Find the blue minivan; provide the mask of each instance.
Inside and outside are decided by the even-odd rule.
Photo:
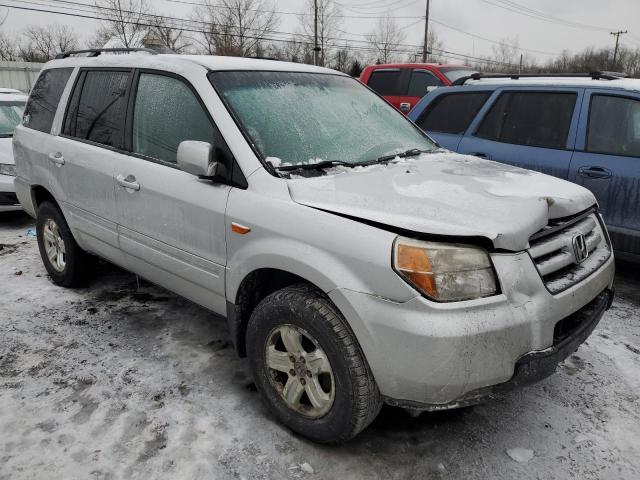
[[[523,76],[476,75],[462,81],[462,85],[437,89],[426,95],[409,114],[409,118],[446,149],[542,172],[580,184],[594,192],[609,230],[617,257],[640,262],[640,80],[623,78],[614,75],[594,73],[587,76]]]

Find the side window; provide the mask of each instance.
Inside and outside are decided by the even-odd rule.
[[[213,144],[218,149],[223,148],[223,141],[193,91],[181,80],[170,76],[142,73],[139,78],[133,116],[133,125],[132,148],[133,152],[149,157],[172,163],[177,163],[177,150],[180,143],[186,140],[205,141]]]
[[[595,95],[591,96],[586,148],[588,152],[627,156],[640,156],[640,101],[630,98],[602,95]]]
[[[130,71],[115,71],[89,70],[84,72],[74,88],[64,125],[63,134],[76,138],[85,140],[120,149],[124,148],[124,129],[127,105],[127,86],[129,81]]]
[[[428,71],[424,70],[412,70],[407,96],[422,97],[428,93],[428,88],[433,87],[442,86],[442,82],[435,75]]]
[[[63,68],[59,69],[49,69],[41,73],[32,91],[25,108],[23,119],[24,126],[46,133],[50,132],[57,108],[62,94],[69,78],[73,70],[72,68]]]
[[[552,92],[506,92],[501,95],[489,112],[476,132],[476,136],[487,139],[505,143],[546,148],[561,149],[565,148],[577,97],[577,93]]]
[[[436,97],[433,102],[429,104],[417,121],[418,126],[426,131],[456,134],[460,134],[464,133],[478,112],[484,104],[490,95],[490,92],[468,92],[470,93],[444,94]]]
[[[399,69],[385,70],[374,70],[372,73],[368,83],[368,86],[380,95],[386,96],[401,95],[399,83],[401,72]]]

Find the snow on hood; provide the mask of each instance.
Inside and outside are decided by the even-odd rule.
[[[458,236],[481,236],[490,239],[496,248],[518,251],[528,248],[528,237],[544,227],[550,219],[572,215],[593,206],[597,201],[586,188],[547,175],[475,157],[446,152],[426,154],[381,165],[354,168],[342,167],[332,168],[323,176],[287,180],[292,200],[300,204],[392,226],[419,233]]]
[[[13,154],[12,147],[12,137],[5,137],[0,139],[0,164],[14,164]]]

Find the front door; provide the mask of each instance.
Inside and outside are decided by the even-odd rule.
[[[578,143],[571,165],[569,179],[591,190],[595,195],[604,218],[610,232],[615,250],[640,257],[640,165],[640,97],[630,92],[618,92],[591,90],[586,92],[581,118]]]
[[[115,174],[120,243],[129,269],[218,313],[223,313],[226,308],[224,293],[224,270],[226,263],[225,213],[230,186],[200,179],[177,168],[177,150],[179,143],[188,139],[213,143],[217,152],[225,151],[224,142],[196,93],[185,80],[171,75],[143,71],[138,74],[133,87],[136,96],[130,106],[131,128],[129,138],[131,155]]]

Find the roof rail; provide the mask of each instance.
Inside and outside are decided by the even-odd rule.
[[[96,57],[104,53],[122,53],[141,52],[145,52],[156,56],[157,52],[147,48],[96,48],[94,49],[90,49],[67,51],[56,55],[55,59],[60,59],[67,58],[73,55],[86,54],[87,57]]]
[[[506,78],[514,80],[517,80],[521,78],[590,78],[594,80],[613,80],[627,77],[627,75],[623,73],[598,71],[587,73],[538,73],[516,74],[491,74],[475,73],[458,79],[451,84],[454,86],[464,85],[468,80],[495,79]]]

